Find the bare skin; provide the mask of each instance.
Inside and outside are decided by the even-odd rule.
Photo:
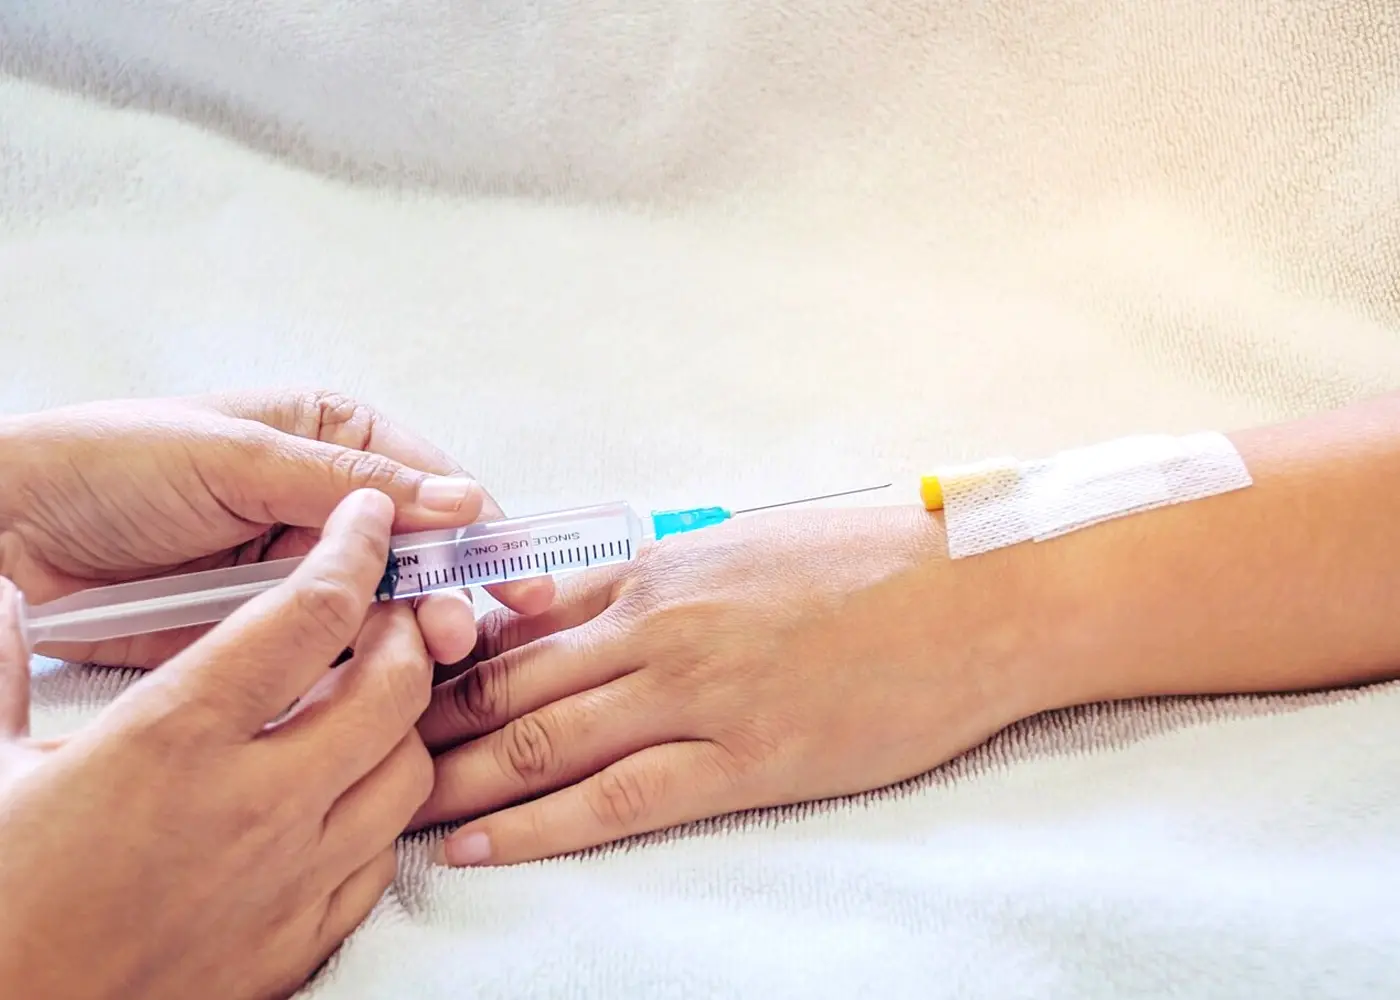
[[[436,785],[413,825],[467,819],[445,842],[444,857],[451,864],[506,864],[546,857],[721,813],[863,791],[923,773],[1032,713],[1075,704],[1160,694],[1280,691],[1351,685],[1400,675],[1400,525],[1392,502],[1400,482],[1399,394],[1308,419],[1231,435],[1256,480],[1250,489],[1099,525],[1049,542],[1016,546],[966,560],[948,560],[940,518],[913,507],[763,515],[659,543],[629,566],[569,582],[556,605],[542,615],[499,614],[485,618],[471,668],[438,686],[419,728],[436,757]]]
[[[0,980],[35,998],[269,998],[293,993],[369,912],[396,873],[394,842],[431,790],[432,761],[414,726],[430,696],[435,662],[464,658],[477,640],[472,606],[464,593],[370,611],[393,531],[459,526],[501,514],[489,496],[452,461],[368,408],[331,393],[275,393],[198,399],[107,403],[0,420],[0,900]],[[295,576],[219,625],[92,645],[44,647],[38,651],[62,658],[153,669],[90,724],[59,741],[29,739],[29,654],[22,631],[21,591],[31,606],[93,584],[293,554],[307,554]],[[548,580],[500,588],[495,596],[525,614],[548,607],[554,592]]]
[[[6,473],[0,485],[0,574],[15,580],[32,606],[94,584],[305,553],[334,505],[356,488],[378,488],[396,503],[395,532],[458,526],[503,515],[493,499],[453,461],[423,439],[406,432],[366,405],[331,392],[279,391],[164,400],[118,401],[62,408],[0,421],[0,460]],[[454,663],[468,654],[475,643],[474,616],[466,593],[433,595],[418,606],[431,652],[439,662]],[[94,646],[43,647],[37,651],[57,658],[143,668],[158,664],[206,629],[161,633]],[[492,594],[514,610],[527,614],[547,607],[554,596],[551,581],[543,579],[496,587]]]
[[[293,580],[252,602],[125,693],[93,723],[69,738],[44,744],[24,738],[29,657],[19,637],[17,591],[8,581],[0,587],[0,668],[3,672],[4,743],[0,745],[0,899],[0,979],[35,997],[272,997],[291,993],[364,917],[395,874],[394,839],[432,785],[432,763],[412,724],[430,695],[432,664],[410,610],[401,606],[365,615],[387,551],[392,505],[384,495],[367,491],[348,497]],[[327,666],[353,641],[357,654],[330,677]],[[297,698],[306,698],[289,719],[267,726]]]

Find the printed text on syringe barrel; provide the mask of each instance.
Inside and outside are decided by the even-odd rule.
[[[468,540],[434,547],[422,552],[394,552],[397,585],[392,589],[394,599],[421,595],[437,590],[491,584],[600,566],[630,560],[633,556],[631,539],[611,537],[588,539],[593,532],[570,531],[536,536],[528,535],[491,540]]]

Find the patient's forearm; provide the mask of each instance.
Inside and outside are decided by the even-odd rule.
[[[1400,675],[1400,396],[1394,395],[1332,413],[1231,435],[1256,482],[1250,489],[1112,522],[1047,543],[1037,561],[1045,571],[1044,609],[1057,620],[1048,633],[1056,637],[1038,669],[1053,687],[1046,700],[1061,704],[1158,694],[1245,692],[1339,686]]]

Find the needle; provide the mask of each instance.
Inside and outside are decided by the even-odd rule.
[[[815,502],[823,500],[875,491],[890,488],[894,483],[887,483],[876,486],[872,486],[832,493],[748,508],[732,511],[734,515],[779,508],[788,506]]]

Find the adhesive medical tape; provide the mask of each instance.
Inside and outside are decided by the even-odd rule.
[[[1140,435],[1063,451],[1043,460],[1023,461],[1007,457],[943,469],[924,480],[922,491],[927,508],[944,510],[950,557],[961,558],[1028,541],[1042,541],[1113,519],[1160,507],[1195,500],[1252,486],[1252,479],[1235,447],[1222,433],[1206,432],[1184,436]]]

